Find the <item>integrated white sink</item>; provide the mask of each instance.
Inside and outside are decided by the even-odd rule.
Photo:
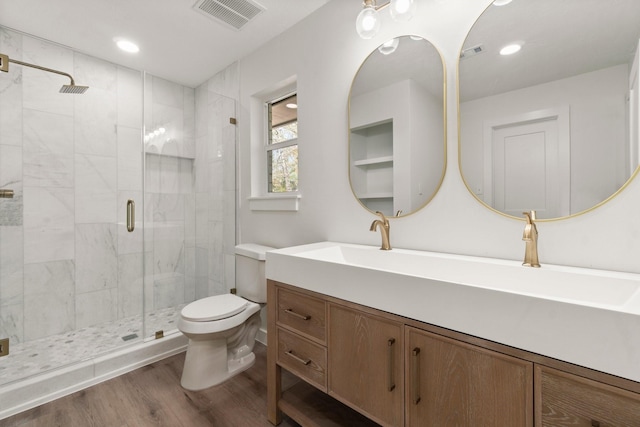
[[[640,274],[548,265],[537,268],[523,267],[520,262],[487,258],[398,249],[382,252],[378,247],[330,242],[312,244],[281,249],[267,253],[266,273],[268,278],[325,294],[520,348],[634,380],[640,382]]]
[[[391,251],[382,251],[375,247],[345,244],[330,244],[319,249],[303,250],[295,255],[300,257],[333,263],[344,264],[430,279],[435,279],[460,285],[474,286],[526,295],[572,302],[609,306],[623,307],[633,301],[633,296],[639,296],[640,284],[638,275],[550,265],[543,268],[524,268],[519,262],[495,259],[396,249]]]

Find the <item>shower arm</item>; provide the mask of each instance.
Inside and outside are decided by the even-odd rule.
[[[9,58],[8,55],[0,54],[0,70],[3,71],[8,72],[8,62],[15,63],[15,64],[29,67],[61,75],[68,77],[72,86],[76,86],[73,77],[69,74],[64,72],[41,66]]]

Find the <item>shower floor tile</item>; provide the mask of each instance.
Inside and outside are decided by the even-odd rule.
[[[143,338],[153,337],[156,331],[163,330],[165,335],[177,331],[177,320],[183,305],[162,309],[146,314],[145,319],[147,330],[152,332],[143,337],[141,316],[136,316],[47,337],[25,343],[11,344],[9,348],[10,352],[8,356],[0,358],[0,385],[6,384],[40,374],[78,362],[90,359],[136,342]]]

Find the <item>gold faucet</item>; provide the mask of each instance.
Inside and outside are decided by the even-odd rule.
[[[382,219],[377,219],[373,221],[370,227],[370,231],[376,231],[379,225],[380,229],[382,240],[381,250],[391,250],[390,242],[389,238],[390,226],[389,222],[382,212],[376,210],[376,214],[379,215]]]
[[[537,244],[538,238],[538,232],[534,221],[536,220],[536,214],[534,210],[527,212],[523,212],[527,222],[524,229],[522,240],[526,242],[525,253],[523,264],[523,266],[536,267],[540,267],[538,256]]]

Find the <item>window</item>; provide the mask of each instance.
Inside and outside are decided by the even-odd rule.
[[[285,97],[267,103],[268,140],[266,145],[267,161],[268,193],[279,193],[294,192],[298,190],[298,138],[297,115],[297,94],[290,94]]]

